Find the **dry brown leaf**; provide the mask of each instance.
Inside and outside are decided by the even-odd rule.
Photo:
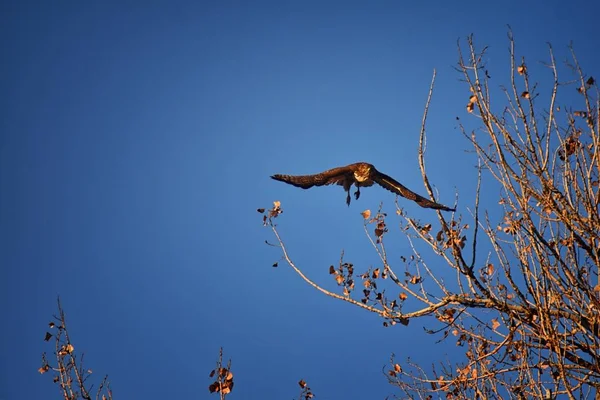
[[[497,319],[492,319],[492,326],[493,330],[496,330],[500,325],[500,321],[499,323]]]
[[[380,269],[378,268],[376,268],[373,272],[372,274],[372,278],[375,279],[379,278],[380,273]]]
[[[469,113],[472,113],[474,109],[474,103],[468,103],[468,106],[467,104],[466,108]]]
[[[469,99],[469,103],[475,103],[477,100],[477,96],[475,95],[471,95]]]
[[[405,300],[406,300],[408,296],[407,295],[406,293],[402,292],[399,294],[399,298],[404,301]]]
[[[517,73],[518,71],[519,75],[524,75],[522,74],[526,73],[526,68],[525,64],[520,65],[517,69]]]
[[[528,91],[525,91],[521,93],[521,97],[528,99],[530,98],[530,95]]]
[[[338,274],[337,274],[335,279],[338,284],[339,285],[343,283],[344,279],[342,275]]]
[[[438,241],[438,242],[442,241],[443,237],[443,231],[440,230],[436,235],[436,241]]]
[[[307,383],[303,380],[301,379],[298,383],[300,387],[304,389],[307,385]]]
[[[329,268],[329,274],[335,274],[336,272],[336,271],[333,265],[332,264]]]
[[[368,219],[370,217],[371,213],[372,212],[368,209],[361,212],[361,214],[364,219]]]
[[[279,202],[281,201],[274,201],[273,204],[275,208],[280,208],[281,203]]]
[[[492,275],[494,271],[494,267],[491,263],[487,265],[487,273],[488,275]]]
[[[428,224],[426,225],[421,228],[421,232],[424,234],[428,234],[431,230],[432,229],[432,225],[430,224]]]
[[[449,318],[453,318],[454,314],[455,314],[456,310],[452,308],[449,308],[444,310],[444,314]]]
[[[44,341],[49,341],[52,337],[54,335],[50,334],[52,333],[46,332],[45,336]]]
[[[41,375],[42,374],[46,373],[49,369],[49,365],[47,364],[43,366],[38,369],[38,371]]]

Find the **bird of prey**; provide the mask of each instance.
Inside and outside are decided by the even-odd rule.
[[[390,191],[407,199],[412,200],[422,207],[448,211],[456,211],[454,209],[429,200],[413,192],[392,178],[385,174],[380,172],[371,164],[363,162],[359,162],[345,166],[335,168],[313,175],[307,175],[295,176],[278,174],[271,176],[272,179],[284,182],[304,189],[308,189],[314,186],[320,186],[336,184],[342,186],[347,193],[347,197],[346,202],[349,207],[351,200],[350,189],[353,184],[357,186],[357,190],[354,194],[357,201],[360,195],[360,188],[372,186],[375,183]]]

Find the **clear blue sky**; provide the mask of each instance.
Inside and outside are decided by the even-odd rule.
[[[462,150],[470,148],[455,129],[457,116],[464,117],[468,93],[454,69],[457,39],[474,32],[478,44],[491,46],[488,59],[494,83],[507,83],[506,23],[513,27],[519,52],[533,62],[546,59],[546,41],[553,43],[561,60],[567,56],[566,45],[573,40],[583,66],[597,76],[600,66],[597,38],[598,5],[593,2],[401,2],[220,2],[187,1],[55,2],[7,1],[0,5],[1,80],[0,86],[0,292],[3,314],[0,366],[0,400],[59,397],[50,379],[38,375],[40,353],[52,347],[41,340],[60,294],[77,351],[85,351],[87,364],[99,378],[108,372],[117,399],[207,398],[208,375],[221,345],[232,359],[236,382],[232,398],[290,399],[298,394],[297,380],[304,378],[320,399],[381,398],[393,392],[380,371],[391,353],[430,362],[454,351],[451,345],[434,345],[435,338],[421,335],[426,321],[413,321],[409,327],[383,328],[376,316],[328,298],[308,287],[285,264],[272,268],[280,253],[263,243],[273,239],[255,210],[279,199],[285,209],[280,229],[296,262],[319,283],[334,288],[327,270],[343,249],[359,271],[378,262],[363,233],[359,212],[383,202],[391,212],[394,196],[380,188],[365,189],[360,200],[347,207],[340,187],[304,191],[270,180],[273,173],[310,173],[364,159],[422,194],[416,155],[419,126],[433,68],[439,73],[428,126],[428,169],[443,203],[452,204],[458,191],[461,214],[472,204],[475,176],[474,159]],[[409,253],[406,241],[398,233],[388,241],[396,256]],[[413,216],[433,220],[435,214],[406,202],[405,207]]]

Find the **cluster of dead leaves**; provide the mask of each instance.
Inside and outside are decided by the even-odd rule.
[[[474,107],[477,102],[477,96],[474,94],[470,96],[469,99],[468,103],[466,107],[468,112],[471,113],[474,111]]]
[[[587,79],[584,86],[580,87],[577,88],[577,90],[580,94],[584,94],[586,90],[587,89],[588,89],[595,84],[596,80],[592,77],[591,77]]]
[[[559,158],[563,161],[567,158],[572,155],[581,147],[581,143],[579,139],[581,132],[580,130],[576,130],[576,131],[567,137],[564,142],[564,146],[558,151]]]
[[[464,368],[457,368],[457,372],[458,376],[454,379],[454,383],[463,382],[465,382],[470,379],[477,379],[479,375],[479,373],[477,367],[475,366],[469,367],[471,366],[467,366]]]
[[[446,308],[439,312],[437,312],[436,318],[440,321],[448,324],[452,324],[455,318],[456,308],[452,308],[448,307],[450,308]]]
[[[225,368],[212,369],[210,376],[212,379],[216,374],[217,378],[208,388],[210,393],[220,392],[224,395],[230,394],[234,386],[233,377],[233,373],[229,369]]]
[[[371,299],[372,291],[375,295],[374,301],[378,302],[381,304],[385,303],[384,296],[382,292],[378,291],[377,284],[377,280],[381,278],[386,279],[388,274],[385,274],[385,278],[381,275],[379,267],[374,269],[370,269],[364,273],[359,275],[363,282],[363,293],[364,297],[360,300],[363,304],[367,304]],[[397,305],[394,300],[394,304],[391,305],[393,310]]]
[[[72,354],[74,350],[74,346],[72,344],[68,344],[66,345],[62,345],[59,351],[58,355],[61,356],[65,356],[69,354]]]
[[[63,356],[70,354],[72,354],[74,350],[74,347],[71,343],[66,345],[62,345],[59,350],[58,355]],[[44,374],[50,370],[50,366],[47,361],[44,353],[42,357],[42,367],[39,368],[38,371],[40,374]],[[47,330],[44,337],[44,341],[48,342],[54,335]],[[51,330],[57,326],[54,322],[50,322],[48,325]],[[55,382],[59,379],[55,376]],[[57,328],[62,329],[62,325]]]
[[[392,366],[394,367],[388,371],[388,374],[393,377],[396,377],[403,372],[403,371],[400,365],[396,363]]]
[[[385,296],[383,291],[378,291],[377,279],[388,279],[388,274],[385,269],[377,268],[370,268],[365,273],[356,275],[356,277],[362,279],[363,292],[363,296],[360,301],[364,304],[368,304],[369,302],[376,303],[391,311],[396,309],[400,306],[397,300],[388,301]],[[343,286],[343,292],[345,296],[349,297],[355,288],[354,264],[340,261],[340,265],[336,268],[333,264],[329,268],[329,274],[333,276],[336,282],[339,286]],[[384,326],[395,325],[398,321],[406,325],[408,321],[392,319],[388,322],[384,322]],[[407,299],[406,293],[399,293],[399,300],[403,301]],[[416,283],[420,282],[420,278],[417,278],[412,281]]]
[[[468,223],[461,228],[458,222],[451,220],[450,227],[444,235],[444,231],[440,230],[436,235],[436,241],[440,244],[442,244],[443,249],[453,248],[451,247],[457,246],[463,249],[467,240],[466,235],[462,235],[462,231],[469,228]]]
[[[306,400],[312,399],[314,396],[314,394],[308,385],[305,381],[301,379],[298,383],[301,388],[301,393],[300,398]]]
[[[41,374],[43,374],[49,371],[50,367],[47,363],[38,369],[38,372]]]
[[[515,235],[521,226],[522,218],[518,218],[519,214],[515,214],[511,210],[504,218],[504,227],[498,225],[498,230],[502,230],[505,234]]]
[[[406,278],[404,282],[409,283],[415,285],[423,282],[423,278],[422,277],[418,275],[414,275],[407,271],[404,273]]]
[[[64,344],[59,347],[57,355],[59,357],[64,357],[68,355],[72,355],[74,351],[74,346],[70,343]],[[50,371],[52,368],[49,364],[45,354],[45,352],[42,356],[42,366],[38,370],[39,374],[44,374]],[[69,361],[65,371],[65,367],[62,367],[61,373],[65,373],[72,368],[76,368],[72,361]],[[49,341],[54,335],[47,331],[44,337],[44,341]],[[53,382],[58,383],[60,379],[58,374],[53,375]],[[65,381],[68,386],[72,384],[72,378],[68,376]],[[49,325],[50,329],[57,327],[55,323],[50,321]],[[64,328],[61,324],[58,328],[61,332]],[[88,369],[86,374],[92,374],[92,370]],[[59,340],[59,336],[56,336],[57,340]],[[58,367],[55,371],[59,371]],[[105,398],[103,395],[103,399]]]
[[[258,207],[257,212],[264,214],[263,217],[263,225],[268,225],[268,221],[272,218],[275,218],[279,216],[284,211],[281,209],[281,205],[280,201],[275,201],[273,202],[273,206],[271,209],[267,210],[264,208],[259,208]],[[266,210],[266,215],[265,213]]]
[[[340,262],[340,266],[336,269],[332,264],[329,268],[329,274],[334,275],[337,284],[344,287],[343,292],[345,296],[349,297],[351,292],[355,288],[355,283],[353,278],[354,272],[354,268],[353,264],[349,263],[344,263]]]
[[[377,291],[377,279],[387,279],[387,273],[379,268],[371,269],[360,275],[356,275],[363,280],[363,293],[364,297],[360,300],[364,304],[368,304],[373,290],[375,293],[375,301],[383,302],[383,293]],[[351,291],[355,288],[354,273],[354,265],[346,262],[341,262],[337,270],[332,264],[329,268],[329,274],[334,276],[337,284],[344,287],[343,292],[345,296],[350,296]],[[390,306],[394,308],[398,305],[394,302]]]
[[[371,211],[367,209],[361,213],[367,224],[375,223],[376,225],[374,233],[377,238],[377,243],[381,243],[382,238],[384,234],[388,232],[385,221],[386,213],[379,212],[371,219],[369,219],[371,215]]]

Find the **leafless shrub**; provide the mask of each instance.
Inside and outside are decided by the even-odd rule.
[[[53,354],[52,361],[49,361],[45,351],[42,355],[42,366],[37,370],[42,374],[48,373],[52,378],[53,382],[59,386],[61,395],[64,400],[74,400],[78,399],[91,400],[93,391],[93,385],[88,383],[88,381],[92,374],[92,370],[84,367],[84,357],[83,352],[79,360],[76,355],[74,343],[71,339],[66,322],[66,318],[59,298],[57,301],[59,314],[48,324],[49,330],[45,335],[44,340],[48,342],[53,341],[55,347]],[[112,400],[112,392],[107,376],[105,376],[100,383],[94,397],[97,400]]]
[[[233,374],[231,371],[231,360],[229,360],[226,367],[223,367],[223,350],[224,349],[220,348],[216,368],[209,373],[210,378],[216,379],[209,385],[208,389],[210,393],[218,393],[221,400],[224,400],[228,394],[230,394],[233,389],[234,383],[233,378]]]

